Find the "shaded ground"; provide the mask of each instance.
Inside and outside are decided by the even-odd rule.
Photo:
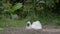
[[[24,27],[12,27],[10,28],[4,28],[3,32],[1,33],[4,34],[60,34],[60,29],[48,29],[36,30],[30,29],[32,30],[28,30]]]

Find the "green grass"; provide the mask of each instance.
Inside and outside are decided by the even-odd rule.
[[[54,26],[60,26],[60,16],[58,15],[52,14],[51,16],[49,15],[45,17],[41,17],[39,18],[43,25],[47,25]]]
[[[26,17],[25,19],[21,20],[17,20],[5,18],[0,19],[0,26],[1,28],[6,27],[15,27],[26,26],[26,22],[29,20],[33,20],[34,17],[30,16]],[[53,26],[51,25],[56,26],[60,26],[60,16],[56,15],[51,16],[50,17],[48,16],[44,17],[46,16],[42,17],[41,16],[37,18],[39,19],[37,20],[41,20],[39,21],[43,24],[41,25],[49,25]]]
[[[0,27],[14,27],[19,26],[17,27],[21,26],[25,26],[26,25],[26,21],[24,20],[20,20],[8,19],[1,19],[0,22]]]
[[[2,30],[0,30],[0,34],[2,34]]]
[[[3,28],[0,28],[0,34],[4,33],[3,32]]]

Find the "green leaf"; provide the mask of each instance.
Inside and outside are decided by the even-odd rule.
[[[15,4],[12,8],[13,13],[14,11],[21,8],[22,7],[22,3],[19,3]]]

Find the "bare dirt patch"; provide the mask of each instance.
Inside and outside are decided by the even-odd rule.
[[[4,28],[3,32],[1,33],[4,34],[60,34],[60,29],[47,29],[37,30],[31,29],[29,30],[24,27],[12,27],[8,28]]]

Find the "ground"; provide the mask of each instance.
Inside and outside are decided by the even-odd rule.
[[[36,30],[32,29],[29,30],[24,27],[5,27],[2,32],[2,34],[60,34],[60,29],[52,29],[54,28],[46,29],[48,28],[44,29],[44,28],[40,30]]]

